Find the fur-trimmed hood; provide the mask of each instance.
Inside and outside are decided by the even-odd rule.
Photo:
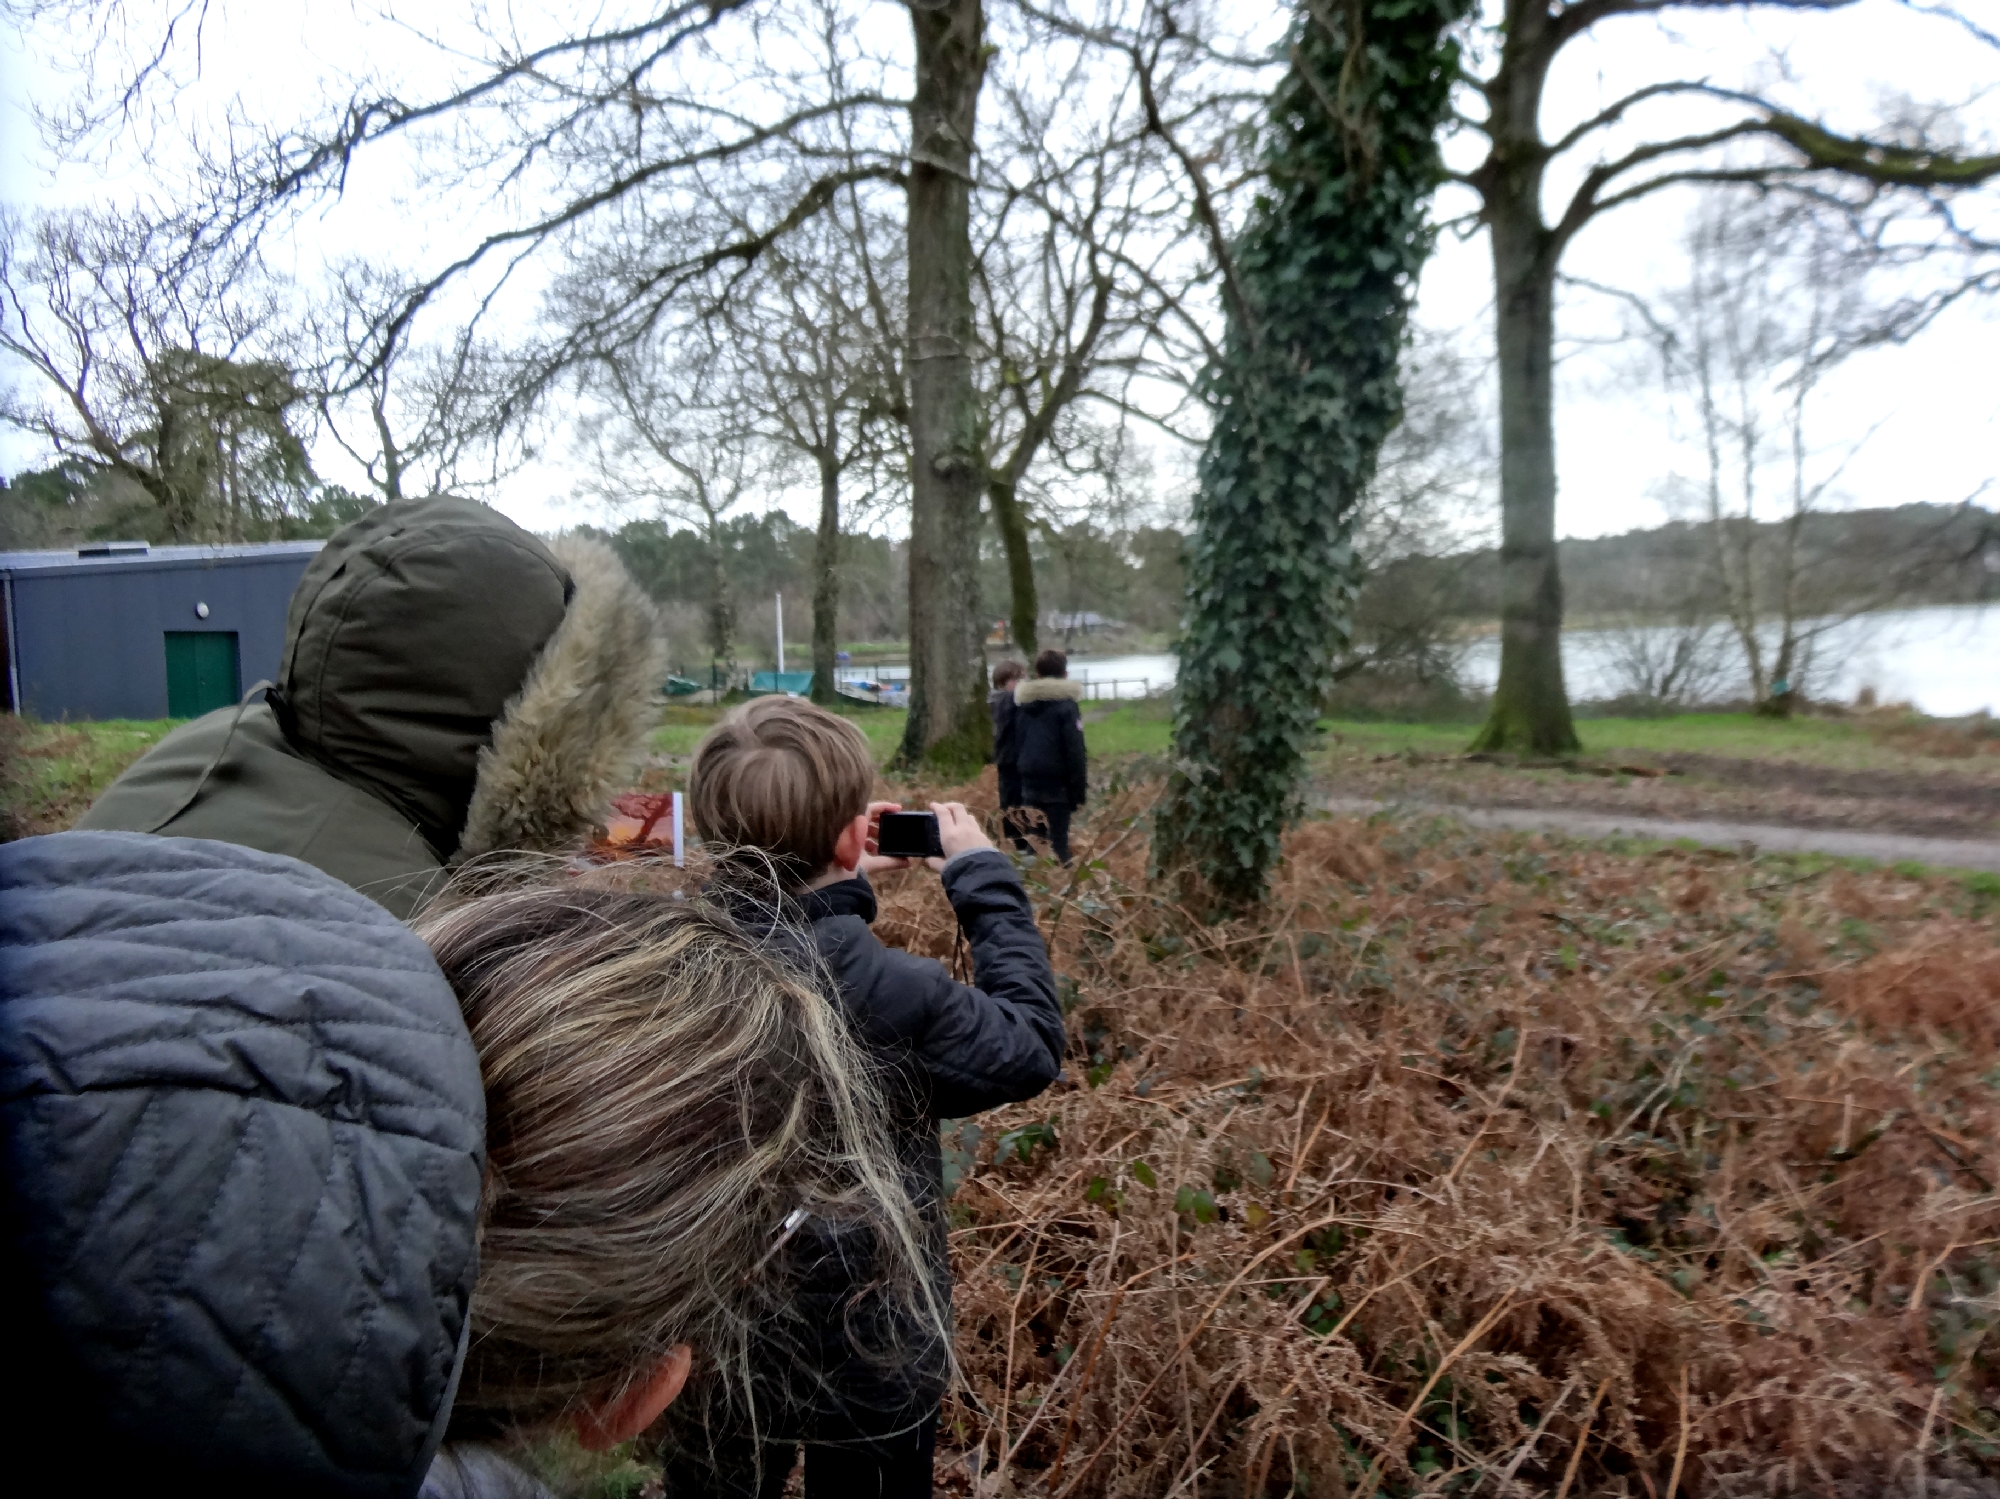
[[[550,550],[571,575],[573,592],[561,623],[494,726],[490,746],[480,751],[475,785],[456,857],[461,860],[499,849],[552,849],[568,842],[605,817],[609,797],[629,778],[653,719],[652,698],[666,670],[658,611],[609,545],[573,536],[555,541]]]
[[[663,671],[657,612],[607,545],[574,537],[547,544],[478,501],[441,496],[386,504],[336,535],[308,568],[289,607],[287,648],[272,701],[290,744],[337,776],[381,798],[416,825],[442,861],[504,848],[553,849],[590,826],[638,750],[646,709]]]
[[[1029,678],[1018,683],[1014,690],[1015,703],[1021,705],[1042,701],[1066,700],[1081,701],[1081,684],[1065,678]]]
[[[487,507],[465,499],[437,497],[384,504],[336,535],[308,566],[293,597],[280,680],[264,697],[184,724],[126,771],[78,825],[225,841],[300,858],[405,916],[436,890],[441,867],[498,849],[560,849],[601,819],[640,752],[664,666],[656,610],[606,545],[578,538],[546,544]]]

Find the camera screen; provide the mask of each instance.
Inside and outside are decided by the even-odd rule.
[[[943,853],[936,814],[931,812],[895,812],[883,814],[880,818],[878,848],[881,855],[891,857],[941,857]]]

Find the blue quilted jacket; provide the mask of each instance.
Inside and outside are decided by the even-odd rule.
[[[406,1496],[416,1493],[443,1431],[473,1284],[485,1117],[478,1065],[453,995],[422,942],[370,900],[296,860],[217,842],[83,831],[0,845],[0,1277],[14,1399],[5,1405],[10,1467],[25,1492]]]

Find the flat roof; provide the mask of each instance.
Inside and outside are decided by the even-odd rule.
[[[102,568],[128,568],[175,567],[313,555],[325,545],[321,539],[277,542],[200,545],[165,545],[144,547],[131,543],[85,543],[83,547],[61,550],[0,552],[0,573],[95,570]]]

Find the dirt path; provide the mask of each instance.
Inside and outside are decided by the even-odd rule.
[[[1332,795],[1321,797],[1319,805],[1334,812],[1367,813],[1391,809],[1454,817],[1472,826],[1533,831],[1557,831],[1583,838],[1605,838],[1620,835],[1667,840],[1685,839],[1708,845],[1778,852],[1813,852],[1885,862],[1913,861],[1937,867],[2000,872],[2000,840],[1951,838],[1906,833],[1729,821],[1667,819],[1551,807],[1478,807],[1442,803]]]

